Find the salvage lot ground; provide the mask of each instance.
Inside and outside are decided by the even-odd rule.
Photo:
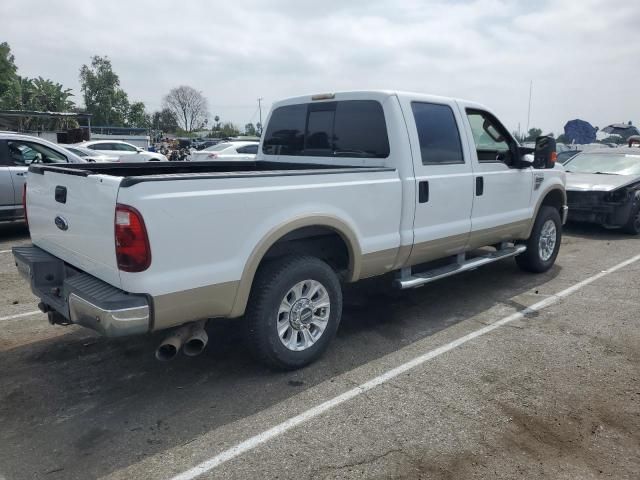
[[[543,276],[525,275],[510,260],[396,296],[373,294],[368,284],[349,291],[343,321],[336,341],[321,361],[299,372],[273,373],[248,360],[238,322],[222,321],[210,326],[211,343],[203,356],[161,364],[152,356],[158,337],[106,341],[81,328],[49,327],[41,314],[11,319],[6,317],[35,310],[35,301],[16,272],[8,252],[0,255],[0,479],[171,478],[242,442],[410,360],[512,314],[640,253],[640,239],[586,227],[568,229],[556,267]],[[640,332],[638,283],[640,260],[594,281],[554,304],[448,351],[206,472],[205,478],[598,478],[637,478],[640,471]],[[0,226],[0,251],[28,241],[25,230],[15,224]]]

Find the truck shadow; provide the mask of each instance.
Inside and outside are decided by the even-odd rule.
[[[193,358],[179,357],[168,364],[154,360],[153,352],[162,336],[107,340],[80,329],[55,338],[32,343],[4,352],[0,364],[0,437],[21,438],[5,445],[0,453],[0,464],[11,465],[26,478],[54,478],[92,478],[102,476],[136,462],[143,458],[186,443],[198,436],[223,425],[254,414],[318,384],[474,316],[500,303],[513,307],[513,297],[549,281],[559,274],[561,267],[557,265],[548,273],[537,276],[520,273],[514,262],[504,261],[415,290],[391,294],[372,281],[363,283],[345,291],[345,311],[337,337],[324,357],[311,366],[297,372],[272,372],[253,362],[245,348],[243,325],[238,319],[209,322],[210,343],[203,355]],[[41,452],[25,464],[20,453],[29,444],[27,451]]]

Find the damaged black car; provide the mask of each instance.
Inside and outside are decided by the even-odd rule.
[[[636,235],[640,234],[640,149],[619,148],[610,150],[606,149],[580,153],[570,159],[564,166],[567,172],[567,193],[569,212],[568,221],[596,223],[607,228],[619,228],[628,233]]]

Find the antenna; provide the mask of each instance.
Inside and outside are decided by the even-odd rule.
[[[531,106],[532,98],[532,94],[533,82],[531,79],[530,86],[529,97],[528,110],[527,121],[526,134],[528,135],[529,134],[530,122]]]

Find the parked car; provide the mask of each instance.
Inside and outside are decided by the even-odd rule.
[[[223,140],[217,139],[207,139],[199,142],[194,142],[193,147],[197,150],[202,150],[216,145],[222,141]]]
[[[552,267],[558,253],[566,207],[564,170],[554,168],[553,138],[540,137],[534,153],[518,144],[492,111],[476,103],[420,94],[379,91],[361,91],[298,97],[276,103],[268,119],[263,142],[255,163],[237,164],[211,162],[121,166],[110,164],[71,166],[32,165],[26,208],[35,213],[31,225],[32,246],[13,248],[18,268],[26,277],[52,323],[84,325],[110,337],[174,329],[155,351],[159,359],[170,359],[179,351],[195,356],[206,346],[205,319],[246,317],[248,343],[256,357],[274,368],[298,368],[313,361],[325,350],[339,327],[342,309],[342,284],[387,274],[395,280],[388,288],[412,288],[512,256],[525,271],[543,272]],[[65,195],[66,202],[52,201],[54,194]]]
[[[192,151],[189,158],[190,161],[254,161],[259,147],[259,142],[251,141],[231,141],[217,144],[200,151]]]
[[[124,162],[128,163],[133,162],[164,161],[168,161],[166,156],[160,153],[147,151],[142,148],[123,141],[113,140],[92,140],[73,145],[76,146],[86,148],[107,156],[111,161],[118,162]]]
[[[640,233],[640,150],[631,148],[619,148],[615,149],[603,149],[579,153],[564,164],[567,174],[567,191],[570,221],[595,223],[608,228],[619,228],[628,233],[636,235]]]
[[[74,145],[64,145],[65,149],[82,158],[88,162],[99,162],[97,163],[111,162],[113,157],[111,157],[98,151],[87,148]]]
[[[8,132],[0,132],[0,221],[17,220],[24,218],[24,213],[22,197],[28,166],[33,163],[51,164],[56,163],[85,163],[81,158],[57,145],[42,138]]]
[[[566,151],[558,152],[557,155],[557,161],[558,163],[563,165],[567,162],[574,156],[581,152],[581,150],[564,150]]]

